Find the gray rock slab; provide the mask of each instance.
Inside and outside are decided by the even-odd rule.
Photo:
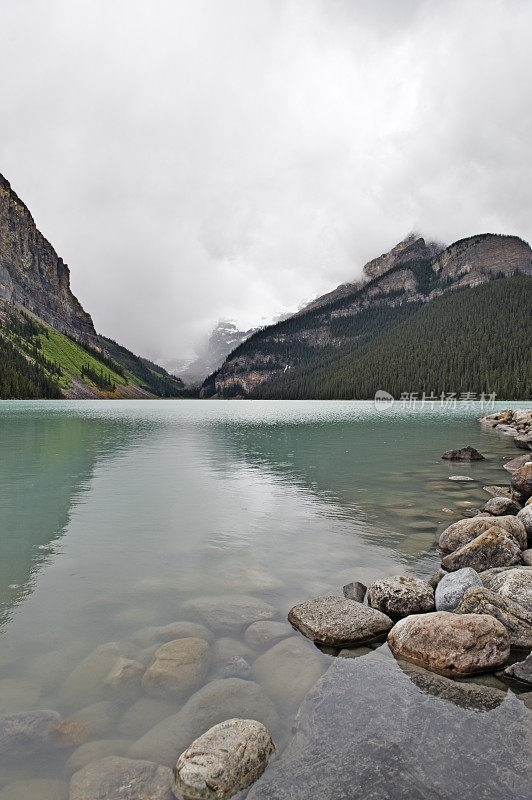
[[[248,793],[247,800],[407,800],[452,800],[469,797],[479,800],[523,800],[532,794],[532,778],[529,767],[530,729],[531,714],[512,692],[504,693],[495,689],[461,684],[410,665],[400,666],[391,660],[367,656],[355,659],[337,659],[304,700],[296,719],[294,739],[277,762],[272,762],[264,774]]]
[[[288,621],[306,637],[318,643],[337,647],[341,647],[375,640],[386,634],[393,624],[389,617],[376,609],[342,598],[334,596],[321,596],[294,606],[288,614]]]
[[[466,590],[473,586],[482,586],[482,582],[477,572],[473,568],[466,567],[447,574],[439,581],[436,587],[435,594],[435,606],[437,611],[454,611],[459,604]]]

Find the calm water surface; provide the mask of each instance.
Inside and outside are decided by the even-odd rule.
[[[501,469],[503,459],[518,455],[511,440],[478,425],[478,403],[453,410],[377,412],[371,402],[131,401],[0,402],[0,714],[21,710],[49,708],[68,716],[95,702],[106,702],[109,719],[90,739],[137,740],[157,722],[180,708],[187,698],[165,704],[137,696],[124,701],[81,686],[79,703],[65,695],[64,684],[74,667],[98,646],[115,640],[134,646],[139,629],[194,617],[180,610],[185,601],[202,596],[248,594],[272,604],[280,621],[294,603],[322,593],[341,593],[342,584],[400,572],[428,577],[440,564],[434,547],[441,529],[487,499],[482,485],[508,482],[508,473]],[[0,787],[16,779],[48,776],[68,781],[70,748],[44,760],[26,759],[24,765],[1,766]],[[488,457],[486,461],[463,466],[440,460],[446,448],[472,444]],[[281,745],[292,723],[294,708],[268,686],[280,717],[278,737]],[[234,651],[252,662],[261,652],[246,651],[242,631],[232,636]],[[447,478],[456,473],[472,476],[472,483],[452,483]],[[220,676],[224,665],[215,661],[205,682]],[[308,644],[326,669],[332,657]],[[525,405],[504,403],[496,407],[516,407]]]

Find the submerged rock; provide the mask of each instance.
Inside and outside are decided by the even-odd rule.
[[[517,662],[506,668],[504,672],[505,677],[512,679],[528,686],[532,688],[532,654],[529,654],[525,660],[521,662]]]
[[[483,584],[488,588],[501,595],[518,603],[528,610],[532,612],[532,569],[520,567],[506,570],[487,576],[482,576]]]
[[[125,756],[132,744],[131,740],[125,739],[104,739],[90,741],[83,744],[76,749],[67,760],[65,767],[66,773],[70,775],[94,761],[103,759],[109,756]]]
[[[513,537],[521,549],[526,549],[526,531],[521,521],[513,515],[502,515],[495,520],[490,516],[477,516],[472,518],[459,520],[446,528],[442,533],[439,540],[439,550],[444,556],[462,547],[490,528],[495,524],[502,529],[509,535]]]
[[[42,747],[50,744],[50,733],[61,720],[60,716],[56,711],[39,710],[37,711],[28,711],[10,714],[0,717],[0,762],[14,759],[25,758]]]
[[[323,596],[304,602],[293,607],[288,614],[288,621],[306,637],[318,643],[332,646],[341,647],[375,640],[386,634],[393,624],[391,619],[380,611],[344,598],[333,596]]]
[[[375,608],[393,618],[400,618],[412,614],[429,612],[434,610],[434,589],[425,581],[412,577],[398,575],[385,578],[376,581],[368,588],[368,605]]]
[[[475,586],[482,586],[482,582],[477,572],[473,568],[466,567],[447,574],[441,580],[438,584],[435,591],[435,606],[437,611],[454,611],[459,604],[464,594],[468,588]]]
[[[245,679],[250,677],[251,673],[251,666],[248,661],[240,656],[234,656],[226,662],[227,663],[223,666],[222,677],[226,678],[233,677],[241,678]]]
[[[109,642],[98,647],[78,664],[63,683],[59,693],[60,703],[78,708],[82,705],[87,705],[102,699],[105,689],[104,683],[109,673],[114,667],[118,659],[130,657],[132,653],[131,646],[120,642]]]
[[[518,603],[483,586],[469,588],[465,593],[459,605],[455,610],[457,614],[489,614],[501,622],[507,630],[511,646],[519,648],[532,648],[532,613]]]
[[[505,533],[505,531],[497,526],[493,526],[462,547],[446,556],[442,560],[442,567],[450,572],[465,567],[470,567],[480,572],[492,567],[513,565],[521,563],[521,551],[514,538]]]
[[[468,445],[462,448],[446,451],[441,457],[442,459],[451,460],[468,461],[466,462],[484,460],[484,457],[474,448]]]
[[[177,621],[164,626],[151,626],[143,628],[138,631],[133,635],[132,640],[143,647],[148,647],[152,645],[160,644],[182,638],[197,638],[205,640],[211,644],[213,640],[213,634],[208,628],[201,624],[188,621]]]
[[[400,620],[392,629],[388,635],[388,643],[393,653],[397,656],[444,675],[464,675],[501,668],[507,662],[510,651],[510,644],[508,634],[504,626],[493,617],[479,614],[471,614],[466,617],[443,611],[426,614],[414,615]]]
[[[13,782],[4,787],[0,792],[0,800],[35,800],[64,800],[68,800],[69,792],[67,783],[61,780],[49,779],[30,779]]]
[[[474,481],[474,479],[468,476],[460,475],[452,475],[454,476],[449,476],[448,480],[455,482],[470,482]]]
[[[507,696],[496,689],[462,684],[405,663],[403,672],[395,661],[370,656],[354,659],[335,659],[328,671],[310,691],[297,714],[293,741],[250,790],[246,800],[416,800],[466,798],[478,800],[520,800],[531,795],[532,781],[529,768],[530,712],[510,691]]]
[[[358,581],[354,581],[343,586],[343,594],[345,598],[359,602],[363,602],[366,594],[367,588],[364,584]]]
[[[119,702],[131,702],[138,696],[140,689],[142,677],[144,673],[144,665],[135,660],[119,658],[113,666],[104,681],[104,686],[107,694]]]
[[[151,664],[146,671],[142,679],[142,687],[147,694],[154,697],[181,697],[199,687],[206,677],[211,661],[211,648],[205,640],[191,637],[168,642],[160,646],[156,651]]]
[[[174,766],[178,756],[200,735],[214,725],[230,718],[236,717],[255,719],[261,722],[274,734],[278,730],[279,720],[273,702],[267,697],[258,684],[252,681],[235,678],[214,680],[204,686],[192,696],[178,712],[158,723],[132,746],[128,754],[130,758],[145,758],[170,766]]]
[[[224,800],[247,788],[262,775],[275,748],[271,735],[265,726],[255,720],[237,719],[229,719],[213,727],[197,739],[180,755],[174,770],[174,793],[176,797],[195,798],[199,800]]]
[[[325,671],[324,661],[317,650],[307,642],[298,637],[291,637],[278,643],[256,659],[252,668],[252,675],[255,681],[260,684],[268,696],[272,698],[280,708],[288,708],[299,704],[306,693]]]
[[[260,620],[270,620],[276,615],[275,609],[269,604],[254,597],[245,595],[230,595],[215,597],[202,597],[187,601],[182,606],[182,611],[198,618],[204,624],[216,632],[236,632],[249,625]]]
[[[272,645],[292,634],[292,629],[286,622],[266,621],[260,621],[252,624],[246,629],[244,637],[246,644],[255,649],[260,649],[268,644]]]
[[[508,461],[503,464],[504,469],[512,473],[524,465],[531,457],[527,454],[520,456],[518,456]]]
[[[92,762],[74,774],[70,784],[70,800],[119,800],[175,800],[171,787],[172,783],[172,774],[171,770],[156,763],[111,756],[104,759]]]

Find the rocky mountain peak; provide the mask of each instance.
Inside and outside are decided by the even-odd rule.
[[[389,252],[385,253],[370,261],[363,268],[363,275],[366,280],[371,280],[385,273],[399,264],[407,261],[431,258],[437,255],[443,251],[444,246],[434,242],[426,242],[424,238],[415,233],[411,233],[407,237],[392,248]]]
[[[69,269],[45,237],[39,232],[28,209],[13,190],[7,180],[0,174],[0,300],[22,306],[59,330],[98,348],[98,341],[92,320],[71,291]]]

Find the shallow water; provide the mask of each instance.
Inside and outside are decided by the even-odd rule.
[[[120,401],[38,402],[0,402],[0,713],[47,708],[68,716],[93,703],[105,701],[109,724],[96,725],[90,739],[137,740],[157,721],[178,710],[188,698],[140,703],[142,691],[124,701],[80,682],[79,702],[65,691],[65,682],[76,665],[99,645],[113,641],[128,642],[133,658],[142,657],[136,635],[140,629],[195,617],[180,608],[190,599],[212,595],[252,595],[272,605],[280,622],[294,603],[322,593],[340,593],[343,583],[397,573],[429,576],[440,564],[434,548],[441,529],[488,499],[482,485],[509,482],[502,460],[519,455],[510,439],[478,425],[479,405],[458,404],[457,410],[377,411],[372,402]],[[0,786],[22,778],[51,777],[68,780],[71,747],[0,767]],[[277,736],[281,749],[288,736],[298,698],[285,692],[291,669],[296,677],[304,659],[291,661],[277,678],[270,675],[266,687],[279,716]],[[453,464],[439,458],[446,449],[469,444],[478,448],[488,460],[471,464]],[[333,658],[307,645],[317,672],[325,670]],[[224,663],[214,663],[202,684],[222,675]],[[231,633],[235,653],[243,645],[243,629]],[[460,484],[447,479],[454,474],[470,475],[474,481]],[[266,649],[243,652],[250,663]],[[501,402],[496,408],[526,406]]]

